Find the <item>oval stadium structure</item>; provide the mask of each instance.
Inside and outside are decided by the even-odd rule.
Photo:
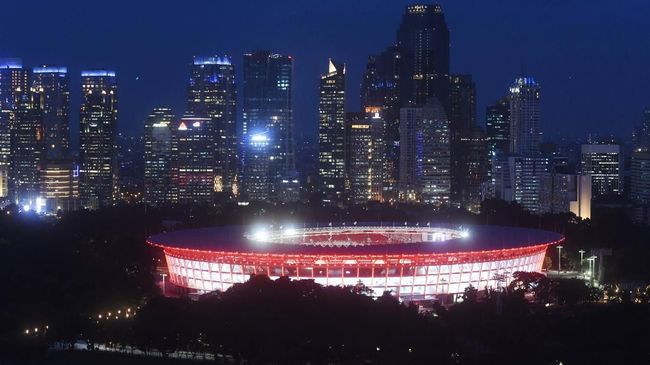
[[[148,243],[164,250],[170,282],[191,292],[202,293],[218,290],[223,292],[234,284],[246,281],[251,274],[262,274],[274,279],[284,275],[296,279],[311,279],[320,284],[352,286],[361,282],[377,295],[389,290],[403,300],[431,300],[460,294],[470,285],[479,289],[487,287],[497,288],[508,284],[515,271],[541,271],[547,247],[565,239],[560,234],[534,229],[491,226],[466,226],[462,228],[447,226],[430,226],[426,224],[395,226],[376,223],[343,226],[285,227],[257,227],[229,226],[175,231],[151,236]]]

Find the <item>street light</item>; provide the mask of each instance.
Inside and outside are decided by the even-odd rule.
[[[558,276],[560,275],[561,269],[561,250],[563,247],[562,245],[558,245],[557,247],[558,251]]]
[[[166,283],[165,279],[167,275],[168,274],[163,273],[161,274],[162,278],[162,284],[163,296],[165,296],[166,292],[165,287],[165,283]]]
[[[583,262],[583,258],[584,256],[585,250],[582,250],[582,249],[578,251],[580,254],[580,260],[581,266]]]

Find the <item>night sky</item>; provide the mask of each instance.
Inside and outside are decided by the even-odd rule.
[[[243,52],[266,48],[295,57],[294,120],[297,138],[314,138],[317,132],[319,75],[326,70],[328,56],[347,63],[348,77],[347,104],[350,111],[359,109],[359,85],[368,55],[376,53],[392,43],[405,6],[413,1],[384,0],[220,1],[216,0],[110,1],[27,1],[4,1],[0,13],[0,57],[22,57],[28,67],[44,63],[66,65],[71,73],[73,131],[78,131],[79,73],[83,68],[104,67],[118,71],[121,131],[140,135],[144,118],[155,106],[171,106],[177,115],[184,112],[188,67],[193,55],[227,54],[233,56],[240,77]],[[639,122],[642,109],[650,106],[650,0],[494,0],[447,0],[441,2],[451,33],[451,68],[453,73],[471,73],[476,80],[478,91],[478,121],[483,125],[485,106],[504,95],[513,78],[524,70],[535,77],[542,87],[542,129],[546,136],[570,135],[584,136],[589,132],[629,137],[633,125]]]

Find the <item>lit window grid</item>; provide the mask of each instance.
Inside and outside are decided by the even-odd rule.
[[[373,290],[373,295],[378,296],[389,290],[403,299],[434,299],[436,295],[459,294],[470,285],[479,289],[508,285],[515,271],[541,271],[548,244],[523,248],[462,253],[419,255],[392,255],[353,257],[331,256],[273,255],[205,252],[186,249],[165,248],[165,253],[171,282],[179,286],[205,292],[217,290],[224,291],[236,283],[246,282],[251,274],[263,274],[275,279],[285,275],[295,279],[312,279],[320,285],[353,286],[360,281]]]

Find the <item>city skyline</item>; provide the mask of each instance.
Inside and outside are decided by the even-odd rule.
[[[53,24],[48,18],[39,20],[54,30],[43,36],[44,47],[26,47],[19,38],[9,39],[0,32],[0,56],[21,57],[25,66],[30,68],[45,64],[66,66],[70,75],[71,102],[71,129],[75,136],[78,132],[79,80],[78,74],[83,68],[104,67],[117,70],[121,93],[120,130],[133,135],[141,135],[145,118],[154,107],[170,107],[174,110],[183,110],[187,75],[193,56],[205,54],[230,54],[237,71],[236,79],[241,79],[242,54],[259,49],[266,49],[293,56],[296,64],[294,93],[296,140],[316,139],[318,127],[318,78],[328,57],[334,57],[348,66],[346,111],[359,111],[361,107],[356,97],[368,56],[380,52],[395,41],[396,31],[406,2],[379,4],[363,2],[347,7],[340,26],[322,31],[324,20],[331,11],[326,9],[309,22],[303,19],[307,8],[321,9],[322,5],[283,7],[259,3],[232,5],[230,10],[253,17],[244,28],[228,19],[210,22],[212,29],[191,38],[182,26],[172,27],[177,33],[172,33],[149,20],[141,22],[130,15],[121,15],[119,31],[109,32],[108,24],[89,28],[81,16],[94,8],[80,4],[56,5],[44,4],[43,14],[58,14],[71,21]],[[484,110],[505,94],[512,79],[524,70],[536,78],[544,91],[542,102],[542,131],[545,137],[552,138],[556,132],[582,137],[588,133],[607,134],[618,132],[620,138],[630,139],[628,130],[639,121],[649,93],[641,87],[649,77],[643,66],[650,57],[646,39],[636,32],[650,6],[640,1],[630,1],[615,7],[584,1],[561,5],[540,3],[519,5],[508,2],[496,4],[476,4],[468,2],[441,2],[450,31],[452,48],[451,73],[471,73],[477,85],[477,119],[480,126],[485,122]],[[156,15],[169,16],[177,9],[166,5],[149,9]],[[229,25],[239,36],[226,39],[217,31]],[[615,81],[620,87],[597,91],[596,85]],[[578,31],[569,33],[566,37],[552,37],[556,32],[577,27]],[[104,15],[98,15],[100,20],[125,7],[119,3]],[[101,44],[118,47],[128,52],[106,52]],[[0,29],[11,26],[14,20],[2,18]],[[603,31],[600,26],[602,19],[607,19],[610,31]],[[24,5],[11,3],[9,9],[20,12]],[[269,30],[248,24],[274,24]],[[61,35],[72,36],[72,42],[60,42]],[[128,31],[142,29],[133,37],[127,37]],[[526,17],[515,16],[526,6]],[[356,18],[363,21],[363,28],[351,21]],[[611,108],[593,108],[592,105],[611,105]],[[476,53],[485,55],[479,63],[476,58]],[[499,18],[508,19],[507,24],[500,24]],[[267,21],[257,22],[260,13]],[[143,48],[144,37],[151,39]],[[627,90],[624,97],[616,90]],[[251,12],[251,8],[268,11]],[[297,22],[281,21],[296,18]]]

